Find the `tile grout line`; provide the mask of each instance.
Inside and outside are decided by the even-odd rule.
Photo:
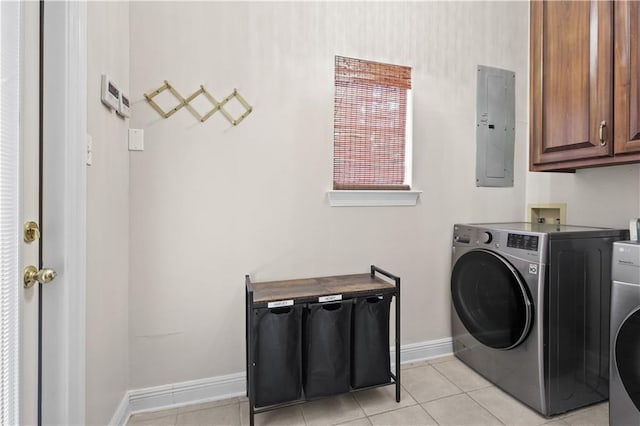
[[[465,391],[460,388],[447,377],[437,369],[431,363],[427,363],[426,366],[430,367],[447,382],[451,384],[455,388],[460,392],[451,395],[441,396],[441,397],[422,402],[419,401],[416,397],[411,394],[409,390],[405,390],[409,393],[420,408],[428,414],[438,425],[440,424],[426,408],[424,404],[440,400],[454,396],[458,395],[465,394]],[[423,366],[415,366],[418,367],[425,367]],[[448,362],[447,360],[443,362]]]
[[[433,368],[444,377],[446,378],[453,384],[457,387],[464,393],[468,392],[467,390],[463,389],[452,380],[454,379],[450,379],[445,372],[439,371],[441,370],[436,367],[436,365],[433,365]],[[481,388],[489,387],[493,385],[493,384],[483,377],[476,372],[472,369],[462,363],[465,367],[469,368],[469,369],[473,374],[477,375],[486,382],[489,384],[486,386],[482,386]],[[447,363],[445,362],[437,364],[437,365],[441,365]],[[470,391],[477,390],[475,389],[471,389],[473,390],[468,390]],[[467,372],[464,373],[467,374]]]
[[[466,395],[480,407],[482,408],[504,425],[508,424],[501,418],[496,414],[494,413],[486,406],[479,401],[474,398],[473,397],[469,392],[465,392],[465,396]],[[469,391],[472,392],[480,389],[476,389],[472,391]],[[482,389],[487,389],[488,387],[484,388],[479,388]]]
[[[411,398],[414,402],[414,404],[403,406],[398,407],[385,410],[369,415],[366,414],[366,411],[364,415],[368,418],[374,416],[387,413],[405,408],[413,407],[416,405],[420,405],[414,397],[410,395],[410,394],[401,384],[401,387]]]
[[[418,405],[429,417],[429,418],[433,419],[434,423],[435,421],[437,425],[441,425],[440,424],[428,411],[422,404],[418,403]]]
[[[303,411],[302,406],[299,407],[302,418],[305,425],[305,426],[308,425],[307,419],[306,418],[304,414],[304,409]]]
[[[489,382],[488,386],[483,386],[477,389],[473,389],[469,391],[464,390],[454,382],[443,372],[438,369],[436,365],[442,364],[456,360],[454,359],[452,360],[445,361],[438,363],[428,363],[434,370],[436,372],[455,387],[461,391],[458,395],[465,395],[475,403],[482,409],[487,412],[490,416],[496,419],[500,424],[505,425],[505,423],[496,415],[487,408],[474,399],[469,393],[476,390],[489,388],[495,386]],[[443,399],[452,397],[456,395],[448,395],[431,401],[420,403],[421,407],[433,418],[427,409],[423,404]]]
[[[457,389],[461,392],[458,393],[464,393],[466,392],[462,389],[445,375],[446,374],[442,373],[436,368],[432,365],[430,365],[433,369],[434,371]],[[441,397],[440,399],[444,398],[445,397]]]
[[[355,394],[356,393],[352,394],[353,398],[360,409],[364,415],[365,419],[366,417],[370,424],[371,422],[369,419],[369,417],[362,405],[358,399],[355,395]]]
[[[425,404],[433,402],[444,399],[456,397],[461,395],[465,395],[475,403],[483,410],[489,414],[493,418],[498,421],[498,423],[502,425],[507,425],[502,420],[489,410],[480,404],[472,398],[465,391],[459,394],[451,395],[434,400],[423,403],[420,404],[425,411],[439,424],[432,414],[430,413],[424,405]]]

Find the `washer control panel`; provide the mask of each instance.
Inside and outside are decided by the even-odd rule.
[[[507,247],[521,249],[531,251],[538,251],[539,236],[513,233],[509,233],[507,240]]]
[[[524,231],[522,232],[518,229],[495,229],[483,224],[454,224],[453,241],[453,248],[454,252],[462,248],[495,250],[534,263],[542,263],[546,255],[546,239],[544,234]]]
[[[454,230],[454,242],[458,243],[469,244],[473,243],[476,244],[490,244],[493,240],[493,236],[491,232],[487,231],[482,232],[478,233],[477,230],[465,229],[461,229],[457,227]]]

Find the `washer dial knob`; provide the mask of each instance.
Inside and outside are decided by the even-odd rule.
[[[483,232],[480,237],[481,242],[487,244],[491,243],[491,242],[493,238],[491,233],[489,232]]]

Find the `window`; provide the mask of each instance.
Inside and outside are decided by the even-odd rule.
[[[411,67],[392,65],[351,58],[335,56],[334,155],[333,190],[409,190],[411,179],[410,151],[411,145],[411,106],[409,101],[411,93]]]

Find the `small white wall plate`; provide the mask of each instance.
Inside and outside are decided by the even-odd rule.
[[[101,88],[101,102],[111,109],[119,110],[118,109],[120,101],[120,90],[115,82],[107,75],[103,73],[102,77]]]

